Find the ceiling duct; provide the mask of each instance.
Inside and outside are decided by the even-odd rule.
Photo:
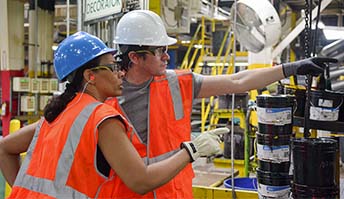
[[[329,44],[322,48],[321,52],[320,50],[320,55],[323,56],[330,57],[338,59],[339,62],[343,62],[344,60],[344,39],[340,39],[340,40],[335,41]]]

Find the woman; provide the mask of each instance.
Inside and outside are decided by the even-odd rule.
[[[122,80],[123,74],[113,58],[115,50],[109,48],[98,38],[83,32],[79,32],[64,40],[59,46],[54,56],[54,66],[58,79],[62,81],[69,80],[65,91],[62,95],[54,97],[44,110],[44,116],[36,129],[34,136],[29,131],[13,133],[0,141],[0,166],[5,177],[11,186],[15,180],[10,198],[115,198],[116,188],[114,181],[121,180],[132,190],[140,194],[144,194],[162,185],[170,180],[189,163],[198,157],[195,146],[190,142],[182,143],[183,149],[178,151],[175,155],[163,161],[146,166],[128,138],[130,138],[132,128],[124,118],[112,107],[103,103],[106,98],[120,95],[122,91]],[[25,159],[18,172],[19,167],[18,154],[29,148]],[[36,124],[29,127],[34,128]]]

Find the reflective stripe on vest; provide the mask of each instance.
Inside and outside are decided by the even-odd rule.
[[[161,78],[157,80],[152,80],[158,82],[167,80],[168,81],[169,89],[171,93],[172,101],[174,109],[174,111],[175,119],[178,120],[184,117],[184,113],[183,106],[182,98],[180,90],[179,82],[178,77],[175,70],[166,70],[166,77]],[[150,104],[148,104],[149,105],[150,107]],[[149,111],[149,106],[148,108]],[[149,125],[149,120],[148,123]]]
[[[180,88],[178,78],[175,71],[173,70],[168,70],[167,73],[167,78],[171,94],[173,102],[174,109],[175,119],[178,120],[184,117],[183,105],[182,101],[182,97],[180,92]]]
[[[52,197],[59,198],[89,198],[85,194],[81,193],[74,189],[70,187],[65,185],[72,165],[73,161],[74,154],[80,140],[81,135],[84,127],[93,111],[97,106],[101,104],[100,102],[96,102],[88,105],[84,108],[76,118],[69,131],[68,136],[58,162],[55,178],[54,180],[50,180],[29,175],[26,174],[37,140],[40,131],[41,123],[36,129],[36,131],[28,150],[26,157],[22,165],[17,177],[14,185],[20,187],[36,192],[48,195]]]

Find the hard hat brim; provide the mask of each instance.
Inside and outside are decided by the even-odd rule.
[[[177,39],[170,37],[168,37],[168,44],[166,45],[173,45],[173,44],[177,43]]]
[[[98,53],[95,57],[97,57],[107,53],[111,53],[113,55],[117,53],[117,50],[112,48],[106,48],[104,49]]]
[[[170,37],[169,36],[166,40],[168,41],[160,42],[151,42],[145,43],[145,42],[138,44],[138,42],[134,41],[122,41],[119,39],[117,39],[113,40],[114,45],[115,44],[124,45],[130,45],[147,46],[167,46],[172,45],[176,43],[177,43],[177,39]]]

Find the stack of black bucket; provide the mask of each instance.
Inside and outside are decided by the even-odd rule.
[[[258,166],[257,170],[258,190],[259,198],[265,198],[263,199],[272,198],[285,199],[289,198],[290,194],[291,173],[290,170],[290,156],[291,152],[290,145],[290,140],[292,135],[293,119],[293,113],[295,100],[295,96],[283,95],[274,96],[270,95],[258,95],[257,100],[258,130],[257,137],[257,148]]]

